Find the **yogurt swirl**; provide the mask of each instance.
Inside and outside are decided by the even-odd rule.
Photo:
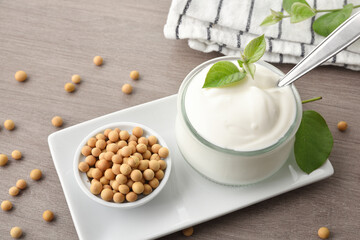
[[[248,76],[240,82],[229,87],[215,88],[202,88],[207,74],[212,65],[210,65],[200,71],[190,83],[187,90],[185,100],[185,110],[190,122],[199,135],[211,143],[220,147],[240,151],[250,151],[262,149],[270,146],[274,144],[283,137],[293,123],[296,116],[296,101],[290,87],[288,86],[280,88],[276,86],[279,79],[279,75],[256,63],[255,81]],[[236,65],[237,61],[231,61]]]

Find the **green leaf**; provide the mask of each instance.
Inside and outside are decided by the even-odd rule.
[[[349,5],[345,5],[343,9],[325,14],[320,17],[314,21],[313,26],[312,26],[314,31],[320,35],[327,37],[325,36],[327,36],[340,25],[347,19],[350,17],[353,10],[353,4],[347,4]]]
[[[332,149],[333,143],[333,138],[331,133],[325,121],[322,116],[318,113],[311,110],[303,111],[303,115],[301,123],[296,135],[294,147],[294,151],[297,164],[303,171],[309,174],[313,171],[322,166],[329,156]]]
[[[254,79],[254,77],[256,69],[256,65],[253,63],[243,63],[243,67],[246,72],[250,74],[251,78]]]
[[[266,17],[260,25],[261,26],[267,26],[275,24],[281,20],[283,18],[276,17],[272,15],[270,15]]]
[[[290,19],[291,23],[297,23],[307,19],[316,15],[315,11],[311,7],[303,3],[296,2],[298,3],[294,3],[291,8],[291,15]]]
[[[284,10],[290,14],[291,14],[291,8],[294,3],[296,3],[296,2],[305,4],[309,6],[309,4],[304,0],[283,0],[283,6]]]
[[[254,77],[256,69],[256,65],[253,63],[251,63],[248,65],[249,73],[252,77],[254,80]]]
[[[243,79],[245,78],[246,74],[245,72],[240,72],[236,65],[228,61],[222,61],[215,63],[210,69],[207,74],[203,88],[217,87],[221,87],[229,85],[238,82]]]
[[[262,35],[258,37],[249,42],[245,48],[244,53],[245,59],[246,57],[246,62],[251,63],[253,63],[257,61],[262,57],[265,52],[266,46],[264,35]]]
[[[243,68],[243,63],[245,63],[241,60],[238,60],[238,63],[241,68]]]
[[[270,9],[271,13],[271,15],[275,17],[279,17],[282,18],[283,17],[283,13],[282,12],[278,12],[272,9]]]

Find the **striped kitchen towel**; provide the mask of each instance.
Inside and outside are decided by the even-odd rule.
[[[244,46],[255,37],[265,33],[267,44],[267,48],[263,59],[270,62],[281,63],[297,63],[325,38],[319,35],[312,30],[311,26],[315,18],[312,18],[302,22],[291,25],[289,19],[285,19],[274,25],[263,27],[259,26],[266,16],[270,15],[270,9],[277,11],[284,11],[282,8],[282,0],[173,0],[170,9],[164,31],[165,37],[171,39],[188,39],[189,46],[194,49],[205,52],[217,51],[227,55],[240,55],[239,49],[243,50]],[[357,41],[346,49],[329,60],[325,64],[340,66],[354,70],[360,70],[360,41]],[[359,4],[359,0],[308,0],[308,3],[315,8],[320,9],[331,9],[340,8],[345,4],[351,3]],[[321,14],[317,14],[317,18]]]

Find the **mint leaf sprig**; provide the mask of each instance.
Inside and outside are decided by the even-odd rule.
[[[256,68],[254,64],[256,62],[264,55],[266,48],[266,44],[264,35],[261,36],[256,38],[251,41],[247,45],[244,50],[244,54],[241,54],[242,62],[242,66],[245,71],[251,75],[252,79],[254,79],[254,76]]]
[[[239,82],[245,78],[247,74],[250,74],[251,78],[254,79],[255,72],[256,68],[254,63],[258,61],[264,54],[266,49],[266,44],[264,35],[256,38],[249,42],[245,48],[244,53],[241,53],[241,60],[238,60],[238,63],[241,69],[241,71],[234,63],[227,61],[221,61],[216,63],[212,66],[208,72],[206,77],[205,82],[202,88],[221,87],[225,87]]]
[[[283,6],[284,10],[289,14],[284,16],[284,13],[275,11],[270,8],[271,15],[267,16],[263,21],[260,26],[267,26],[275,24],[285,18],[290,18],[290,23],[297,23],[305,20],[314,16],[318,13],[325,12],[329,12],[315,20],[312,26],[313,30],[318,34],[322,36],[327,36],[340,25],[351,16],[353,9],[360,7],[360,5],[347,4],[343,8],[337,9],[325,9],[321,10],[310,7],[306,0],[283,0]]]

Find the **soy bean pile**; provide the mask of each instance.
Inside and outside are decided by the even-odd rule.
[[[149,136],[147,139],[143,134],[143,129],[139,127],[135,127],[132,131],[131,136],[128,131],[117,128],[113,129],[107,129],[102,133],[97,134],[96,136],[89,139],[87,143],[82,149],[81,154],[85,156],[85,160],[79,163],[78,167],[80,171],[87,174],[91,183],[90,191],[95,195],[99,195],[104,201],[112,201],[116,203],[131,202],[136,201],[139,197],[148,195],[159,186],[160,182],[164,177],[167,165],[164,159],[168,157],[170,151],[166,148],[161,146],[155,136]]]

